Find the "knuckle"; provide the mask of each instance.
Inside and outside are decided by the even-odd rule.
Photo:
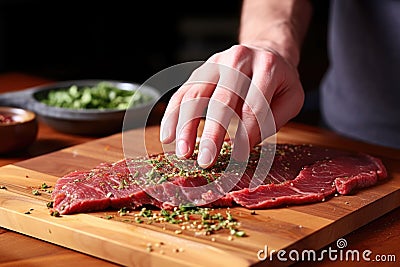
[[[185,102],[200,98],[202,93],[197,90],[193,88],[192,88],[189,90],[183,95],[182,102]]]
[[[216,101],[216,102],[221,104],[225,106],[225,105],[233,107],[237,101],[237,95],[233,92],[228,89],[224,89],[220,88],[219,90],[215,91],[212,97],[212,100]]]
[[[185,93],[182,89],[179,89],[171,96],[170,101],[171,102],[179,102],[183,97]]]
[[[206,65],[204,65],[192,71],[192,72],[186,84],[194,84],[204,80],[207,78],[209,72],[212,65],[208,64]]]
[[[202,135],[202,139],[207,140],[213,141],[213,143],[217,143],[218,140],[222,138],[220,137],[224,135],[224,133],[220,131],[218,126],[216,127],[209,127],[204,129]]]
[[[259,105],[255,104],[255,105],[244,104],[242,108],[242,116],[247,119],[257,120],[265,116],[268,112],[268,107],[262,106],[264,105]]]
[[[211,55],[207,61],[207,63],[216,63],[220,61],[221,57],[222,56],[224,52],[216,52],[218,53],[214,53],[212,56]]]
[[[197,69],[193,70],[189,78],[185,83],[184,86],[189,87],[193,86],[194,85],[202,85],[206,86],[213,85],[217,84],[218,64],[210,62],[206,62],[201,66]]]
[[[234,45],[229,49],[235,53],[235,54],[240,55],[246,54],[252,51],[251,48],[248,47],[243,45],[240,45],[236,44],[238,45]]]
[[[193,132],[193,125],[194,121],[193,120],[189,120],[189,121],[180,122],[177,126],[176,131],[177,129],[177,136],[190,136]]]
[[[263,51],[257,58],[258,63],[262,66],[267,70],[271,69],[274,65],[276,65],[278,61],[278,57],[273,53],[269,51]]]

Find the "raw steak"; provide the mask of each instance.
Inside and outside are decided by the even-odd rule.
[[[214,167],[206,170],[199,168],[195,162],[198,153],[195,153],[189,162],[180,160],[172,153],[161,153],[147,157],[129,158],[113,163],[103,163],[89,171],[76,171],[59,178],[53,191],[54,209],[63,214],[67,214],[124,207],[135,208],[145,205],[150,205],[167,209],[182,203],[203,206],[224,207],[238,205],[253,209],[260,208],[268,208],[291,204],[300,204],[320,201],[336,193],[348,194],[356,189],[370,186],[387,177],[387,172],[380,159],[361,153],[354,153],[317,146],[307,145],[277,144],[275,151],[269,146],[257,146],[251,153],[247,165],[233,164],[233,169],[227,169],[231,148],[230,143],[226,142]],[[264,174],[255,172],[256,167],[261,164],[271,165]],[[195,195],[191,189],[203,187],[207,188],[199,195]],[[272,162],[259,160],[269,153],[273,153]],[[259,185],[255,189],[250,186],[254,181]],[[236,167],[243,172],[236,171]]]

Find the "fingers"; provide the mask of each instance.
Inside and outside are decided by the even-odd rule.
[[[204,115],[206,108],[215,86],[216,85],[208,83],[206,84],[195,84],[191,86],[189,91],[187,91],[185,95],[182,99],[181,104],[176,112],[179,112],[179,116],[178,121],[176,127],[176,155],[180,158],[186,158],[190,157],[193,153],[197,136],[197,130],[200,120]]]
[[[239,116],[240,120],[234,140],[233,157],[241,161],[247,161],[250,149],[271,135],[275,134],[277,130],[300,111],[304,98],[304,94],[296,70],[291,67],[278,55],[270,51],[239,46],[235,46],[230,49],[213,56],[204,64],[194,71],[186,83],[180,87],[170,100],[161,124],[160,140],[164,143],[169,143],[176,139],[176,154],[183,159],[192,156],[196,140],[199,122],[206,110],[206,119],[200,141],[198,163],[201,167],[206,168],[214,164],[221,148],[227,129],[233,116]]]
[[[296,71],[280,58],[271,53],[263,53],[256,58],[253,67],[254,71],[250,87],[241,111],[241,121],[236,133],[233,152],[233,156],[236,160],[243,161],[247,160],[250,149],[268,137],[274,134],[286,123],[292,118],[297,115],[303,105],[304,97],[304,93]]]
[[[299,113],[304,102],[304,92],[300,83],[295,84],[291,88],[298,88],[296,89],[290,89],[286,90],[282,93],[273,98],[271,105],[271,109],[274,116],[275,123],[276,125],[276,129],[280,129],[284,125],[292,118],[296,116]]]
[[[180,108],[176,134],[177,134],[177,141],[176,154],[182,158],[186,158],[192,155],[195,144],[198,124],[201,117],[203,117],[203,111],[207,108],[206,120],[200,142],[199,149],[198,163],[201,167],[206,168],[214,164],[221,148],[226,132],[239,100],[245,96],[250,80],[248,77],[236,70],[220,65],[219,68],[219,80],[217,85],[211,84],[193,84],[182,99]]]
[[[173,96],[165,112],[161,125],[160,139],[164,143],[169,143],[176,139],[176,154],[181,158],[187,158],[192,155],[195,144],[198,126],[200,118],[204,115],[203,112],[207,106],[207,111],[206,120],[200,143],[198,162],[200,166],[205,168],[213,165],[221,148],[227,128],[238,104],[239,99],[244,98],[251,80],[239,70],[220,64],[214,62],[224,61],[220,54],[215,54],[203,65],[194,72],[189,79]],[[249,67],[241,62],[234,62],[238,57],[233,56],[228,57],[231,62],[226,65],[237,65],[240,67]],[[250,50],[247,48],[243,48],[238,51],[243,54],[243,49]],[[235,53],[234,49],[230,49],[229,53]],[[209,103],[207,99],[211,99]]]
[[[170,143],[176,139],[176,153],[179,158],[187,158],[191,156],[194,149],[199,121],[204,115],[204,111],[213,92],[218,79],[218,72],[215,64],[204,64],[194,71],[187,81],[183,84],[171,98],[168,105],[161,123],[160,136],[160,141],[164,143]]]
[[[250,149],[267,137],[275,133],[275,127],[274,118],[271,113],[269,104],[273,97],[277,83],[277,78],[274,74],[276,62],[273,55],[269,53],[263,53],[258,55],[257,59],[254,63],[254,70],[250,86],[241,110],[241,120],[239,124],[235,135],[234,146],[232,153],[233,158],[239,161],[246,161],[250,152]]]
[[[189,90],[191,86],[189,85],[183,85],[174,94],[171,98],[167,107],[164,113],[164,115],[161,121],[160,134],[160,141],[166,144],[170,143],[175,139],[176,135],[175,131],[179,116],[179,111],[180,105],[185,94]]]
[[[246,161],[250,152],[251,148],[258,144],[267,137],[275,133],[275,127],[274,118],[271,113],[268,100],[254,83],[250,87],[249,92],[243,104],[241,112],[241,119],[236,132],[234,142],[234,147],[232,153],[233,159],[240,161]],[[256,79],[253,76],[253,81]]]
[[[188,98],[187,93],[191,91],[191,99],[194,98],[209,95],[211,94],[210,90],[212,90],[217,82],[218,78],[218,72],[213,69],[213,66],[208,66],[205,68],[204,66],[200,66],[199,68],[193,71],[187,82],[180,87],[173,95],[170,100],[165,111],[161,122],[160,133],[160,141],[166,144],[170,143],[176,139],[178,130],[177,127],[181,109],[180,109],[183,99],[190,101],[189,96]],[[202,88],[206,88],[206,92],[202,92]]]
[[[206,168],[212,166],[215,162],[218,156],[224,140],[226,132],[232,118],[236,114],[235,110],[247,93],[250,82],[250,78],[238,70],[224,65],[219,65],[219,71],[220,77],[217,85],[212,95],[209,103],[204,127],[200,141],[198,163],[201,167]]]
[[[226,130],[228,127],[232,118],[236,114],[235,109],[240,99],[240,95],[228,88],[223,86],[225,79],[229,80],[229,76],[222,76],[220,81],[217,86],[208,105],[208,109],[199,147],[199,152],[198,163],[201,167],[206,168],[212,166],[216,160],[223,143],[226,134]],[[248,87],[240,87],[246,89]]]

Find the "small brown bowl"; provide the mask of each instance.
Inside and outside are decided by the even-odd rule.
[[[0,107],[0,154],[4,154],[8,153],[17,152],[27,148],[30,145],[36,140],[38,129],[38,124],[35,112],[19,108],[11,107],[6,107],[2,106],[4,107]]]

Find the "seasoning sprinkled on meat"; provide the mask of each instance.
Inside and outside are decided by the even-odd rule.
[[[72,172],[60,178],[57,182],[52,193],[54,209],[64,214],[102,210],[109,208],[119,209],[123,207],[136,208],[149,205],[164,209],[171,209],[182,203],[190,205],[208,207],[226,207],[238,205],[251,209],[269,208],[283,205],[308,203],[322,201],[335,193],[348,194],[356,189],[370,186],[387,177],[387,172],[380,159],[361,153],[355,153],[317,146],[309,145],[278,144],[272,149],[268,146],[258,146],[253,149],[246,164],[229,161],[232,148],[229,142],[225,142],[215,166],[209,169],[202,169],[196,164],[197,152],[188,160],[179,160],[174,153],[162,153],[143,157],[123,159],[113,163],[103,163],[90,170]],[[274,153],[271,161],[261,159],[263,154]],[[269,171],[261,174],[255,169],[264,168]],[[192,188],[207,188],[198,194]],[[259,184],[255,189],[249,185],[255,181]]]

